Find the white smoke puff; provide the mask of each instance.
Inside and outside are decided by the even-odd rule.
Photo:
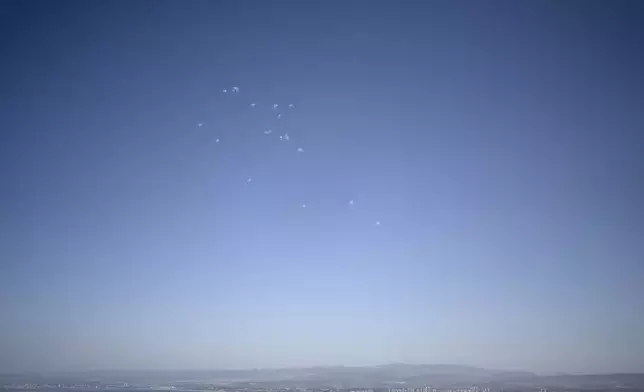
[[[282,115],[280,114],[278,114],[277,117],[277,119],[280,119]]]
[[[303,208],[307,208],[307,205],[306,204],[302,204],[301,207]]]
[[[228,90],[224,88],[223,90],[222,88],[222,92],[224,93],[227,93],[228,91]]]
[[[197,128],[200,128],[204,126],[204,123],[197,123]]]
[[[252,182],[252,178],[249,177],[246,181],[246,183],[251,183]]]
[[[217,137],[215,140],[216,143],[219,143],[220,141],[219,137],[218,139]]]
[[[275,110],[280,106],[277,104],[273,104],[272,108],[274,109],[272,110]]]
[[[232,88],[232,92],[236,93],[240,91],[240,89],[238,87],[234,86]]]
[[[353,199],[349,201],[348,204],[352,206],[356,203],[355,202]]]
[[[287,106],[290,108],[294,108],[295,107],[294,104],[292,104],[292,103]]]
[[[376,221],[375,224],[377,226],[381,226],[381,222],[380,221]]]
[[[250,106],[254,108],[255,106],[256,108],[256,103],[251,103]]]
[[[272,133],[272,129],[268,129],[264,131],[264,135],[265,134],[267,135]]]
[[[303,148],[299,147],[298,149],[297,147],[297,152],[302,153],[304,152]]]
[[[289,141],[290,139],[290,135],[289,137],[288,133],[285,133],[283,137],[285,141]]]

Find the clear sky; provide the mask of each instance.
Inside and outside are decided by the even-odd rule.
[[[495,368],[580,372],[644,371],[644,5],[639,1],[236,1],[140,1],[0,1],[0,371],[156,368],[262,367],[389,363],[456,363]]]

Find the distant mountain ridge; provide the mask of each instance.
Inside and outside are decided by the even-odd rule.
[[[442,364],[413,364],[393,363],[374,366],[324,366],[297,368],[257,369],[168,370],[107,370],[42,374],[0,375],[0,383],[84,383],[89,382],[142,384],[153,385],[176,384],[208,384],[225,386],[289,388],[298,387],[327,388],[389,387],[432,385],[438,388],[447,387],[479,385],[497,388],[522,387],[580,387],[597,388],[644,387],[644,374],[572,375],[565,374],[561,375],[541,376],[531,372],[487,369],[473,366]]]

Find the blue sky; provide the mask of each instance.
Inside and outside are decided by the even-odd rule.
[[[644,371],[644,186],[644,89],[643,6],[637,2],[570,1],[278,2],[171,1],[4,2],[0,6],[1,65],[0,115],[0,371],[80,370],[102,368],[224,368],[387,363],[458,363],[497,368],[581,372]],[[287,131],[291,141],[277,139]]]

